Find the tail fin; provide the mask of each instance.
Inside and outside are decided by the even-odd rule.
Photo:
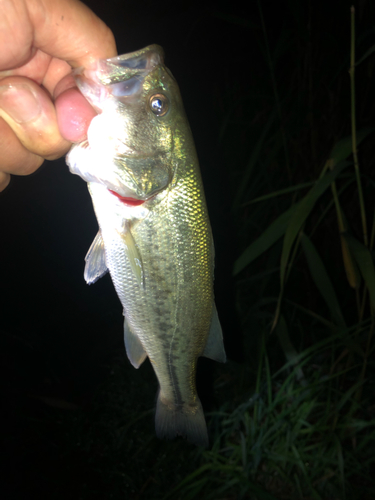
[[[202,407],[198,399],[198,409],[194,412],[188,412],[184,406],[177,409],[172,409],[162,402],[160,396],[160,391],[159,391],[156,410],[155,425],[156,434],[159,438],[172,439],[179,435],[185,438],[190,442],[199,446],[208,447],[208,437],[205,419]]]

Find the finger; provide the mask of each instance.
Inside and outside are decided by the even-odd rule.
[[[0,46],[8,49],[0,52],[0,70],[10,70],[24,65],[33,58],[37,48],[45,53],[68,62],[73,67],[84,66],[88,65],[98,58],[108,58],[116,55],[116,48],[113,34],[103,21],[96,16],[87,6],[77,0],[70,0],[58,1],[54,0],[8,1],[1,3],[1,15]]]
[[[57,121],[61,135],[70,142],[79,142],[85,139],[88,127],[92,119],[96,115],[95,111],[79,91],[77,88],[71,88],[59,95],[55,102]]]
[[[59,130],[54,106],[47,92],[33,81],[23,77],[13,76],[1,80],[0,85],[0,115],[7,123],[22,145],[32,153],[46,159],[54,159],[63,155],[70,148],[70,143],[62,137]],[[1,164],[10,161],[2,155],[0,160]]]
[[[70,142],[79,142],[85,139],[88,127],[92,119],[97,114],[92,107],[77,88],[73,75],[69,74],[58,83],[54,91],[55,105],[57,120],[61,135]]]
[[[35,50],[33,46],[34,28],[30,20],[27,3],[23,1],[7,1],[1,3],[1,18],[0,41],[0,47],[6,47],[6,50],[0,50],[0,69],[5,70],[17,67],[26,63],[32,56]]]
[[[117,54],[113,33],[104,22],[100,19],[85,5],[77,0],[68,0],[61,2],[54,0],[42,0],[27,3],[31,22],[34,28],[34,37],[33,42],[34,46],[46,53],[68,62],[72,67],[87,66],[97,59],[113,57]]]
[[[70,74],[72,70],[71,66],[66,62],[62,60],[54,58],[47,54],[39,50],[36,50],[28,61],[20,67],[15,68],[11,70],[0,70],[0,79],[9,76],[13,76],[17,75],[29,78],[42,85],[49,91],[51,95],[54,93],[55,87],[65,76]],[[1,67],[1,51],[0,53],[0,69]]]
[[[10,175],[6,173],[2,172],[0,172],[0,192],[4,190],[9,184],[10,182]]]
[[[10,180],[10,174],[25,175],[33,173],[43,163],[44,159],[28,151],[20,142],[17,137],[7,123],[0,117],[0,149],[1,153],[0,164],[0,191],[2,191],[8,184]]]

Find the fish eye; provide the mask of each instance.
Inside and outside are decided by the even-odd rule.
[[[149,102],[150,107],[152,111],[155,115],[160,117],[165,115],[168,112],[169,108],[169,99],[163,94],[159,93],[151,96]]]

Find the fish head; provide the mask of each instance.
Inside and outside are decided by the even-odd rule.
[[[90,68],[80,68],[73,73],[80,90],[98,113],[89,126],[86,142],[81,144],[79,152],[73,148],[67,159],[71,172],[79,175],[88,182],[97,182],[103,184],[118,195],[139,200],[147,200],[166,188],[171,183],[177,163],[176,158],[181,158],[184,154],[184,137],[191,132],[186,118],[178,86],[170,71],[165,67],[162,47],[152,45],[142,50],[105,60],[98,60]],[[80,161],[84,159],[81,155],[86,155],[86,161]]]

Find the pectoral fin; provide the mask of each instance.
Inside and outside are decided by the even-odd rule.
[[[206,346],[202,354],[202,356],[206,357],[219,362],[226,362],[226,356],[223,341],[223,337],[221,328],[215,304],[213,310],[210,330]]]
[[[124,334],[125,344],[127,355],[131,363],[135,368],[139,368],[139,366],[143,363],[147,356],[147,354],[142,345],[137,335],[133,333],[130,326],[125,317],[124,326]]]
[[[125,251],[126,255],[129,260],[131,268],[140,286],[143,286],[144,282],[144,278],[143,267],[141,256],[134,239],[131,233],[130,227],[126,227],[124,233],[119,233],[125,245]]]
[[[108,272],[108,270],[105,259],[104,243],[100,231],[99,231],[93,241],[86,255],[85,259],[86,263],[84,273],[84,278],[87,284],[93,284],[104,275]]]

